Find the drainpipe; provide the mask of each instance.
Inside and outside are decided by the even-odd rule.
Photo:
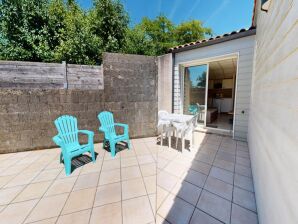
[[[175,61],[175,53],[172,52],[172,113],[174,113],[174,75]]]

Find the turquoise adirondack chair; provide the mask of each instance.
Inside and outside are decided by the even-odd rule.
[[[128,146],[128,149],[130,149],[129,129],[129,126],[126,124],[118,123],[114,123],[113,113],[106,111],[102,111],[104,112],[99,113],[98,118],[101,124],[100,128],[99,126],[99,131],[104,133],[104,136],[103,149],[107,141],[110,145],[110,149],[112,157],[114,157],[116,152],[116,149],[115,149],[117,142],[123,141],[127,142]],[[123,134],[119,135],[116,133],[115,126],[119,126],[123,128],[124,130]]]
[[[94,144],[93,141],[94,134],[92,131],[84,130],[78,130],[77,123],[77,118],[69,115],[63,115],[54,121],[56,127],[58,131],[58,135],[53,137],[53,141],[59,146],[60,146],[62,151],[60,155],[60,164],[64,159],[65,170],[67,177],[71,172],[71,162],[73,158],[86,152],[90,152],[92,157],[93,162],[95,162]],[[79,144],[79,134],[84,134],[88,135],[88,144]]]

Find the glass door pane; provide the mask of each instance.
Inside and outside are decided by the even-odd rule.
[[[193,66],[185,68],[184,77],[184,96],[183,113],[186,114],[198,114],[198,123],[204,125],[205,123],[206,100],[206,79],[208,66],[206,65],[200,65],[198,66]]]

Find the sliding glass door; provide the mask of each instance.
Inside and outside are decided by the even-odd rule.
[[[207,105],[206,107],[207,93],[207,88],[208,65],[203,63],[203,65],[193,66],[185,68],[184,75],[183,90],[184,88],[183,99],[183,114],[198,114],[198,123],[204,125],[205,125],[205,116]]]

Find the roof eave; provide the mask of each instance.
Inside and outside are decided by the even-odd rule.
[[[195,44],[178,48],[172,49],[171,48],[170,53],[177,53],[190,50],[199,48],[203,47],[220,43],[224,42],[241,38],[254,35],[256,34],[256,28],[252,29],[242,32],[220,38],[211,40],[197,44]]]

